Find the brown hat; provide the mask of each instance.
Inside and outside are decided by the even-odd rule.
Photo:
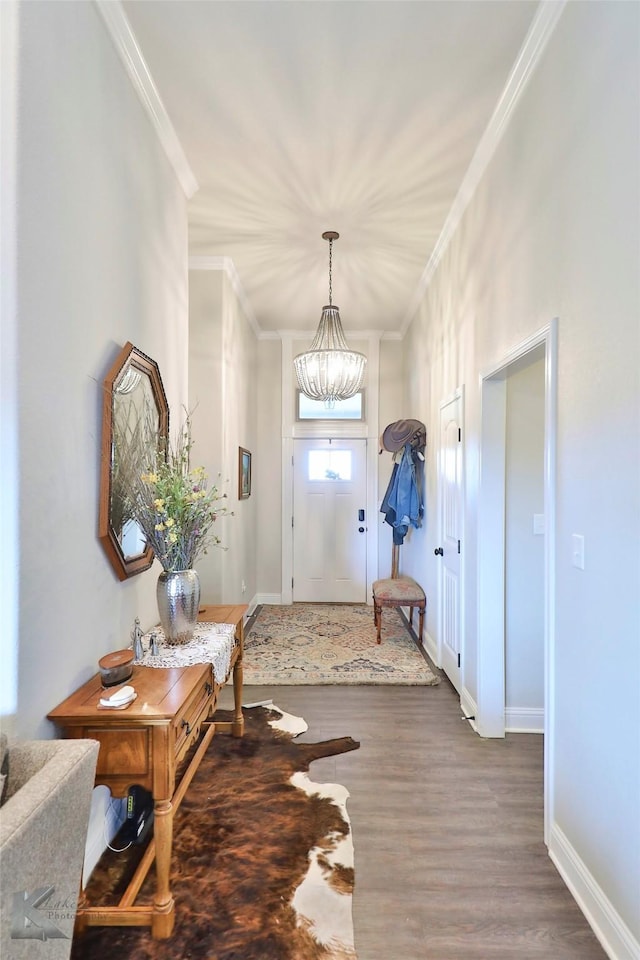
[[[403,419],[390,424],[384,429],[381,439],[381,445],[386,451],[394,453],[400,450],[409,442],[414,449],[423,449],[426,443],[426,426],[421,422],[414,419]]]

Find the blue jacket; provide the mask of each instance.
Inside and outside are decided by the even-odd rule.
[[[419,487],[418,477],[410,442],[404,448],[400,462],[394,464],[392,475],[381,506],[381,511],[385,516],[385,521],[393,527],[393,544],[402,544],[410,525],[416,528],[420,527],[423,514],[423,507]]]

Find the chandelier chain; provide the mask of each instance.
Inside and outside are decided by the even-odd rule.
[[[329,305],[332,306],[332,249],[333,239],[330,239],[329,242]]]

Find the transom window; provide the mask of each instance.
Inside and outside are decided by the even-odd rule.
[[[360,391],[349,399],[336,401],[332,407],[327,407],[323,401],[310,399],[298,389],[297,394],[297,420],[363,420],[364,392]]]

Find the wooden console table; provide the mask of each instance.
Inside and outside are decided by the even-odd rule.
[[[103,693],[100,675],[96,675],[47,715],[59,726],[66,738],[94,739],[100,743],[95,783],[107,785],[115,797],[125,797],[130,786],[137,784],[151,791],[154,801],[154,834],[124,894],[116,906],[96,906],[81,898],[76,920],[76,929],[79,933],[87,926],[151,926],[153,938],[165,938],[171,935],[175,919],[175,906],[170,887],[170,873],[174,814],[181,802],[214,734],[220,732],[243,736],[242,691],[243,621],[247,605],[209,606],[200,607],[199,620],[206,622],[231,623],[236,629],[230,668],[233,672],[234,706],[233,720],[223,723],[210,723],[223,682],[215,680],[211,663],[204,663],[172,669],[136,666],[128,683],[136,688],[138,698],[123,710],[100,709],[98,702]],[[156,863],[156,888],[152,905],[135,905],[136,898],[154,859]],[[198,746],[180,781],[176,785],[176,772],[179,763],[198,740]]]

